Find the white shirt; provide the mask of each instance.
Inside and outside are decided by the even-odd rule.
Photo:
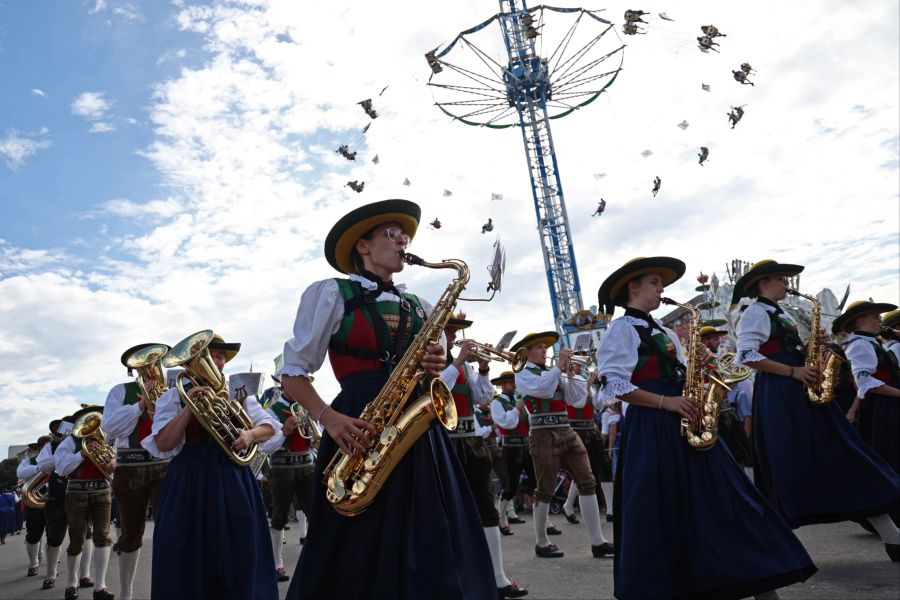
[[[760,346],[770,338],[772,325],[769,313],[776,313],[776,307],[759,301],[755,301],[749,305],[741,317],[737,327],[737,343],[734,363],[739,365],[766,359],[759,351]],[[790,322],[794,322],[786,312],[779,316]]]
[[[17,478],[26,480],[35,475],[39,470],[36,464],[31,464],[31,459],[26,457],[25,456],[19,464],[16,472]]]
[[[515,374],[516,387],[521,394],[543,399],[548,399],[552,398],[558,387],[562,390],[566,403],[576,408],[582,408],[586,403],[587,395],[586,380],[579,377],[564,377],[559,367],[555,366],[547,370],[543,370],[536,374],[529,369],[541,366],[529,361],[521,371]]]
[[[141,441],[141,445],[153,455],[158,458],[171,458],[177,455],[183,448],[185,441],[184,431],[172,451],[161,451],[156,444],[156,437],[165,426],[180,413],[182,408],[178,390],[170,387],[163,395],[158,398],[151,433]],[[249,396],[243,400],[243,406],[254,427],[261,424],[267,424],[272,427],[276,434],[280,433],[281,425],[279,421],[264,411],[254,396]]]
[[[625,315],[611,322],[597,349],[596,356],[598,372],[606,379],[606,383],[599,393],[599,398],[606,402],[610,402],[639,388],[630,382],[638,361],[638,350],[641,340],[634,326],[649,328],[649,324],[645,320]],[[669,328],[661,326],[663,331],[675,345],[677,359],[684,364],[683,352],[678,336]],[[623,414],[627,403],[623,402]]]
[[[894,340],[889,340],[884,343],[885,349],[894,353],[897,358],[898,362],[900,362],[900,341]]]
[[[520,410],[515,406],[508,410],[505,410],[501,401],[498,395],[491,403],[491,415],[495,424],[504,429],[513,430],[517,428],[520,418]]]
[[[490,425],[480,425],[476,416],[474,420],[474,428],[476,436],[479,436],[486,439],[490,436],[493,431],[493,427]]]
[[[55,461],[55,472],[61,476],[66,477],[70,474],[84,461],[84,457],[81,452],[76,450],[76,445],[73,436],[70,435],[64,439],[57,449],[54,455]]]
[[[303,292],[297,312],[293,329],[293,337],[285,343],[283,353],[284,364],[281,371],[283,375],[307,377],[322,367],[326,355],[331,337],[337,330],[344,315],[344,302],[337,283],[334,279],[326,279],[312,284]],[[349,279],[360,283],[365,290],[377,289],[376,283],[356,274],[351,274]],[[398,297],[392,293],[382,292],[375,301],[400,301]],[[422,299],[422,304],[426,317],[431,314],[432,306]],[[395,284],[399,293],[404,293],[406,288],[404,284]],[[446,343],[440,344],[446,349]]]
[[[283,425],[271,407],[264,410],[270,418],[275,422],[279,424],[274,435],[268,440],[258,444],[258,451],[268,454],[272,454],[280,450],[284,443],[285,439],[283,432]]]
[[[857,389],[857,397],[861,399],[865,397],[866,393],[870,390],[891,383],[882,381],[874,376],[877,366],[878,359],[874,345],[880,343],[874,338],[852,334],[844,341],[845,353],[850,364]]]
[[[42,448],[37,457],[37,468],[42,472],[48,473],[55,470],[55,458],[51,443],[46,443]]]
[[[484,404],[493,398],[494,392],[489,376],[478,373],[476,367],[468,363],[464,363],[463,368],[467,368],[467,381],[469,385],[470,393],[473,404]],[[449,364],[442,372],[442,378],[448,388],[452,390],[460,373],[453,364]]]
[[[128,438],[135,428],[142,413],[138,403],[125,406],[124,401],[126,393],[125,384],[117,384],[109,391],[104,405],[102,421],[102,426],[108,440],[112,440],[112,445],[117,448],[129,448]]]

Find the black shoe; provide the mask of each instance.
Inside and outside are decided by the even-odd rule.
[[[900,544],[885,544],[886,551],[892,562],[900,562]]]
[[[554,526],[548,526],[546,530],[547,535],[553,535],[553,536],[562,534],[562,532]]]
[[[519,588],[515,581],[512,580],[510,584],[502,588],[498,588],[498,594],[501,599],[510,598],[518,598],[526,596],[528,594],[528,590],[523,588]]]
[[[52,589],[55,585],[55,581],[56,580],[47,578],[43,580],[42,589],[45,590]]]
[[[109,592],[105,588],[101,590],[97,590],[93,592],[93,596],[94,600],[114,600],[115,595]]]
[[[276,568],[276,578],[277,582],[284,582],[290,579],[286,573],[284,567]]]
[[[612,523],[614,520],[614,516],[609,514],[607,514],[606,517],[606,522]]]
[[[515,516],[517,517],[508,517],[508,520],[507,518],[509,524],[524,524],[526,520],[519,518],[521,517]]]
[[[287,531],[288,530],[290,530],[290,527],[289,526],[285,526],[283,529]]]
[[[79,594],[77,588],[73,587],[67,587],[65,591],[65,600],[77,600]]]
[[[563,512],[566,519],[570,524],[579,524],[580,520],[573,514],[575,513],[570,514],[566,514],[564,510]]]
[[[36,576],[38,573],[38,568],[36,567],[29,567],[27,571],[27,575],[25,576],[29,577]]]
[[[558,549],[558,547],[554,544],[550,544],[549,546],[543,547],[536,545],[535,548],[535,552],[536,556],[543,558],[553,558],[560,557],[564,556],[564,553]]]
[[[603,544],[591,546],[593,556],[596,558],[601,558],[607,556],[613,556],[614,550],[614,546],[608,542],[604,542]]]
[[[113,544],[112,548],[112,552],[113,552],[118,555],[121,554],[120,551],[119,543],[117,542]]]
[[[509,526],[501,526],[500,528],[499,526],[500,533],[505,536],[506,536],[514,535],[514,533]]]
[[[82,588],[89,588],[94,586],[94,582],[92,578],[90,577],[84,577],[79,580],[79,587]]]

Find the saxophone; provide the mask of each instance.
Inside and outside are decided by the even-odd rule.
[[[429,263],[412,254],[404,253],[404,261],[409,264],[437,269],[448,268],[455,269],[458,274],[435,304],[432,313],[412,342],[376,398],[365,406],[358,418],[372,423],[378,433],[375,443],[367,452],[336,453],[324,471],[327,498],[337,512],[345,516],[357,516],[371,504],[389,476],[408,450],[429,428],[435,419],[448,430],[455,429],[458,421],[454,399],[440,376],[431,380],[430,393],[426,393],[413,400],[409,399],[427,373],[419,364],[429,345],[437,344],[452,313],[453,307],[469,280],[469,269],[464,261],[452,259],[436,263]],[[369,440],[367,435],[362,441],[365,446]]]
[[[691,313],[688,344],[685,353],[687,360],[684,385],[682,395],[698,407],[700,415],[697,419],[681,418],[681,433],[692,448],[699,450],[708,450],[715,445],[718,435],[718,417],[727,393],[730,389],[728,385],[703,366],[702,351],[705,347],[702,343],[700,335],[701,319],[700,310],[691,304],[682,304],[668,298],[661,298],[662,303],[680,307]],[[709,380],[709,389],[704,391],[704,374]]]
[[[821,328],[821,310],[820,303],[816,297],[803,294],[796,290],[788,289],[789,294],[805,298],[812,303],[810,330],[805,366],[817,369],[821,377],[818,383],[807,388],[807,395],[810,402],[817,405],[828,404],[833,398],[842,359],[839,355],[828,348],[821,345],[818,334]]]

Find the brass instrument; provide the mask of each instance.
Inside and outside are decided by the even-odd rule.
[[[820,376],[819,383],[807,387],[807,396],[810,402],[817,405],[826,404],[832,401],[841,365],[844,359],[827,347],[822,347],[819,338],[819,332],[821,328],[821,310],[820,303],[816,297],[803,294],[796,290],[788,289],[788,294],[805,298],[811,302],[813,306],[811,311],[810,334],[807,347],[805,366],[817,369]]]
[[[514,372],[519,372],[523,369],[527,362],[528,349],[522,347],[516,352],[495,349],[485,344],[469,340],[458,340],[453,344],[457,347],[461,347],[466,344],[470,344],[474,346],[474,355],[477,359],[489,361],[506,362],[510,363]]]
[[[419,437],[425,433],[435,419],[448,430],[456,429],[458,419],[454,399],[441,377],[432,378],[429,392],[410,400],[411,396],[426,375],[419,363],[426,352],[428,346],[438,343],[445,327],[452,315],[453,307],[469,280],[469,269],[462,260],[451,259],[436,263],[429,263],[412,254],[404,253],[405,263],[437,269],[449,268],[457,270],[457,275],[435,304],[432,313],[395,367],[386,383],[375,399],[365,406],[358,419],[370,422],[375,428],[378,436],[372,448],[365,452],[355,452],[349,455],[337,452],[325,469],[326,496],[337,512],[345,516],[357,516],[371,504],[389,476],[402,458]],[[369,440],[366,435],[362,441],[365,446]]]
[[[92,411],[84,414],[77,419],[73,427],[72,436],[81,440],[81,452],[84,457],[92,461],[108,481],[113,478],[113,471],[108,468],[108,463],[116,458],[116,452],[114,447],[105,443],[105,434],[101,428],[102,418],[102,413],[98,411]]]
[[[36,509],[43,509],[46,503],[48,493],[51,474],[39,471],[24,482],[19,493],[25,502],[26,506]]]
[[[202,330],[182,340],[171,349],[162,360],[162,366],[169,368],[182,366],[185,370],[177,374],[175,384],[183,403],[188,406],[196,419],[215,440],[231,460],[239,466],[246,466],[251,464],[257,452],[257,443],[252,443],[244,450],[236,450],[231,445],[239,436],[241,430],[249,430],[253,428],[253,424],[240,402],[230,399],[224,376],[215,365],[207,348],[213,338],[213,330]],[[195,387],[209,388],[190,395],[184,390],[184,379]]]
[[[668,298],[661,298],[663,304],[679,306],[691,313],[688,342],[685,354],[687,361],[682,395],[691,402],[696,405],[700,413],[697,419],[681,418],[681,433],[692,448],[699,450],[708,450],[714,446],[718,437],[718,419],[721,407],[730,388],[727,384],[710,372],[706,372],[703,363],[703,351],[707,348],[700,339],[701,316],[698,308],[690,304],[682,304]],[[704,375],[709,379],[709,388],[704,391]]]
[[[167,391],[165,375],[162,370],[161,361],[170,348],[163,344],[154,344],[136,351],[129,356],[125,362],[128,367],[137,370],[137,381],[142,397],[147,405],[147,411],[150,415],[154,415],[156,402],[161,395]],[[148,386],[149,380],[155,380],[155,386]]]
[[[319,430],[318,425],[311,420],[308,411],[298,403],[294,402],[290,406],[291,415],[298,421],[298,434],[302,437],[310,441],[310,447],[314,449],[318,449],[321,441],[321,434]]]
[[[750,368],[744,365],[739,365],[734,363],[735,353],[731,352],[727,352],[718,357],[715,362],[716,371],[718,372],[724,382],[729,385],[749,378],[752,372]]]

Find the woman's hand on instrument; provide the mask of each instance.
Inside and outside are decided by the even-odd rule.
[[[446,352],[443,347],[437,344],[433,344],[428,347],[419,364],[425,369],[427,373],[433,377],[439,377],[446,364]]]
[[[319,423],[345,454],[351,454],[355,451],[365,452],[373,444],[377,434],[376,428],[369,422],[347,416],[329,407],[322,413]]]
[[[248,448],[254,441],[253,435],[250,431],[245,429],[241,429],[239,434],[232,444],[232,447],[236,450],[243,450]]]
[[[661,409],[680,414],[682,416],[691,419],[695,419],[699,417],[699,408],[692,402],[683,396],[666,396],[661,399]]]
[[[793,367],[792,377],[797,380],[802,382],[804,385],[809,386],[814,385],[819,382],[820,378],[819,371],[814,367],[801,366],[797,367]]]

